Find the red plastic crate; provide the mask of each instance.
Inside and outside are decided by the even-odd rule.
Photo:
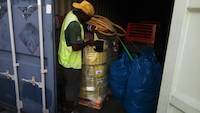
[[[125,36],[126,41],[131,42],[136,42],[143,43],[147,44],[154,45],[156,33],[156,24],[140,23],[128,23],[127,31],[126,38]]]

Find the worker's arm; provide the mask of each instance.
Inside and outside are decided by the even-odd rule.
[[[83,42],[85,41],[81,39],[81,28],[79,24],[80,23],[73,21],[75,22],[71,22],[68,27],[65,31],[65,34],[66,38],[65,36],[67,46],[72,46],[72,48],[74,51],[78,51],[84,48],[85,46],[90,45],[92,46],[94,43],[94,41],[93,40],[89,40],[85,42]]]
[[[84,42],[81,43],[83,44],[72,44],[72,48],[74,51],[78,51],[83,49],[84,47],[88,45],[93,46],[94,45],[94,41],[88,40],[90,41]]]

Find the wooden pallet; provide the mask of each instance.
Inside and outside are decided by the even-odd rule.
[[[80,98],[79,103],[81,105],[96,109],[100,110],[102,108],[104,100],[105,100],[106,96],[106,95],[102,97],[102,98],[95,101],[88,99],[84,98]]]

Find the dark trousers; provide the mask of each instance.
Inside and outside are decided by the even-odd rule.
[[[71,68],[69,69],[65,68],[64,71],[64,89],[62,90],[65,90],[65,100],[68,102],[72,102],[72,104],[78,104],[80,91],[81,77],[82,71],[79,69],[71,69]]]

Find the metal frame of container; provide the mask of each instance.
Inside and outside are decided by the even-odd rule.
[[[56,111],[56,89],[55,84],[56,86],[55,71],[55,65],[54,67],[56,57],[55,56],[55,45],[53,27],[53,13],[54,13],[52,9],[44,9],[43,5],[46,8],[52,8],[53,1],[51,0],[46,0],[44,1],[40,0],[36,0],[37,2],[38,15],[39,39],[39,49],[40,71],[40,75],[41,83],[36,81],[34,76],[33,75],[31,79],[20,78],[18,74],[18,68],[21,65],[17,60],[16,42],[15,33],[14,22],[13,18],[12,0],[7,0],[8,21],[9,26],[9,30],[11,49],[10,49],[12,56],[12,63],[13,75],[8,71],[4,72],[0,72],[0,74],[14,81],[16,101],[16,105],[17,113],[21,113],[23,111],[22,108],[24,107],[22,98],[20,94],[19,82],[25,82],[31,84],[32,84],[33,87],[37,86],[41,91],[42,109],[41,113],[55,113]],[[50,103],[47,99],[48,93],[47,95],[46,89],[50,89],[51,97]],[[47,22],[43,23],[45,19],[47,19],[48,18]],[[45,10],[47,14],[43,15],[43,13]],[[46,104],[51,103],[51,107]],[[47,39],[47,37],[51,38],[47,40],[44,39]],[[47,10],[51,10],[49,11],[47,13]],[[48,71],[50,73],[47,73],[47,69]],[[45,27],[45,32],[44,30]],[[46,58],[47,60],[44,59]],[[47,61],[46,63],[44,62]],[[30,108],[25,108],[28,109]]]
[[[19,88],[18,83],[19,85],[18,81],[17,66],[19,66],[19,63],[16,62],[16,55],[15,40],[13,26],[12,11],[11,5],[11,1],[9,0],[7,0],[8,15],[9,23],[9,27],[11,46],[12,50],[11,48],[12,53],[12,57],[13,67],[14,75],[11,76],[15,79],[12,79],[15,81],[15,85],[16,101],[17,109],[17,113],[21,113],[20,109],[22,108],[22,101],[18,98],[20,98],[19,95]]]

